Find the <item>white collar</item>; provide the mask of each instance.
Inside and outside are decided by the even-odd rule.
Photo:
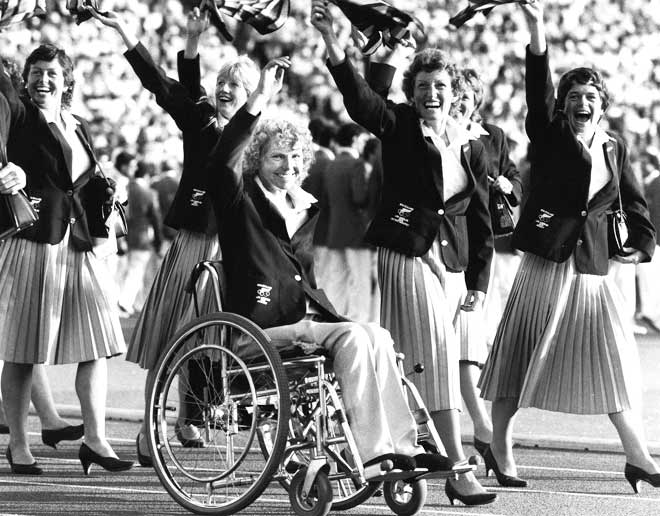
[[[448,118],[445,127],[445,133],[449,142],[449,147],[459,147],[471,140],[478,139],[473,134],[452,118]],[[429,136],[438,147],[438,142],[444,142],[440,135],[422,119],[420,119],[420,126],[424,137]]]
[[[489,135],[485,128],[478,122],[471,121],[467,124],[466,128],[475,139],[478,139],[479,137]]]
[[[293,211],[300,212],[309,209],[317,200],[313,195],[303,189],[299,186],[297,186],[287,191],[286,194],[293,205]],[[279,196],[267,190],[263,184],[259,176],[255,176],[255,181],[264,194],[267,199],[277,207],[280,208],[286,196]]]
[[[347,154],[355,159],[359,159],[359,154],[357,150],[351,147],[345,147],[341,146],[343,147],[337,147],[336,152],[336,156],[337,156],[343,153]]]
[[[79,120],[72,115],[68,110],[61,110],[60,113],[61,120],[64,125],[65,129],[69,130],[71,128],[75,129],[76,126],[80,124]],[[45,118],[48,124],[55,123],[60,125],[58,120],[52,115],[50,111],[40,109]]]

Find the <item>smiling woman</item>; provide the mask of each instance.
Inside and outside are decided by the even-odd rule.
[[[383,99],[381,84],[371,85],[357,73],[338,41],[332,23],[332,16],[324,0],[312,0],[312,23],[321,34],[328,51],[329,69],[344,99],[350,117],[382,141],[383,181],[379,206],[366,234],[366,241],[378,247],[378,268],[381,291],[381,324],[390,331],[397,347],[406,355],[405,373],[410,374],[423,363],[423,373],[410,375],[426,402],[450,459],[456,462],[465,459],[461,441],[458,410],[461,406],[459,379],[460,340],[472,326],[469,312],[480,311],[487,287],[493,248],[493,239],[488,208],[488,162],[483,145],[450,116],[458,104],[461,80],[454,65],[442,51],[436,48],[426,48],[414,56],[404,74],[403,89],[408,102],[397,104]],[[447,495],[472,505],[491,503],[497,495],[486,492],[471,472],[447,480]]]
[[[11,136],[7,145],[8,159],[25,171],[25,190],[39,214],[39,220],[30,228],[0,244],[0,284],[2,292],[9,293],[0,316],[0,359],[5,361],[2,377],[2,390],[10,433],[10,440],[6,455],[13,473],[40,474],[42,470],[36,463],[30,451],[26,429],[31,381],[35,364],[78,363],[75,383],[83,417],[85,442],[80,448],[79,457],[86,474],[92,462],[112,471],[129,470],[133,462],[119,460],[105,437],[105,400],[107,385],[107,358],[123,353],[125,346],[119,320],[110,296],[112,287],[106,265],[93,251],[93,237],[107,238],[102,212],[114,193],[102,175],[97,175],[96,159],[86,123],[69,112],[74,83],[72,62],[63,50],[51,45],[41,45],[28,56],[23,73],[27,95],[20,95],[0,65],[0,93],[8,102],[11,119]]]

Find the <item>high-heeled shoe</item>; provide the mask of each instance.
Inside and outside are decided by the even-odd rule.
[[[8,425],[0,423],[0,434],[8,434],[10,433]]]
[[[644,481],[655,487],[660,487],[660,473],[651,474],[636,466],[627,463],[625,464],[624,473],[625,477],[628,481],[633,489],[634,493],[638,494],[639,482]]]
[[[85,475],[88,475],[92,464],[96,464],[108,471],[115,472],[125,471],[131,469],[134,465],[133,461],[127,460],[123,460],[113,457],[103,457],[94,451],[84,443],[80,447],[78,455]]]
[[[41,433],[42,438],[42,442],[46,445],[56,449],[56,445],[61,441],[65,440],[72,441],[80,439],[84,436],[84,424],[78,425],[70,425],[63,428],[50,430],[48,429],[43,429]]]
[[[478,439],[478,438],[474,437],[473,445],[476,450],[482,457],[485,461],[485,455],[490,446],[489,443],[487,443]]]
[[[9,446],[6,451],[6,457],[8,461],[10,466],[11,472],[15,474],[28,475],[41,475],[43,472],[42,468],[38,466],[37,460],[30,464],[17,464],[13,462],[11,451]]]
[[[467,506],[485,505],[493,502],[497,499],[497,494],[488,492],[472,494],[471,495],[459,493],[447,478],[445,485],[445,493],[449,500],[451,505],[454,506],[454,500],[458,500]]]
[[[516,476],[507,475],[501,472],[489,446],[484,456],[485,467],[486,471],[486,475],[488,477],[489,471],[493,471],[499,484],[504,487],[516,487],[520,488],[529,486],[527,481]]]
[[[139,444],[140,438],[140,433],[136,438],[136,447],[138,462],[142,467],[153,467],[153,461],[150,455],[144,454],[141,453]]]

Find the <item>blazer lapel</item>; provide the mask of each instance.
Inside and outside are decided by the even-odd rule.
[[[432,178],[435,186],[439,194],[441,200],[444,198],[444,190],[442,162],[441,154],[429,136],[422,137],[426,147],[426,152]]]
[[[461,163],[468,179],[466,188],[460,192],[459,192],[446,201],[446,205],[457,203],[471,196],[475,188],[476,182],[474,175],[471,169],[468,157],[470,152],[470,147],[469,143],[464,143],[461,148]]]
[[[260,187],[252,179],[250,182],[250,196],[257,211],[260,215],[266,226],[269,230],[279,238],[288,242],[290,241],[284,219],[266,197]]]

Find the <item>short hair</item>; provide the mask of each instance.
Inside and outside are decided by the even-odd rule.
[[[247,56],[243,55],[223,65],[220,69],[217,75],[216,82],[221,77],[227,76],[235,79],[240,82],[246,91],[248,96],[255,90],[258,84],[260,76],[260,70],[254,61]]]
[[[375,137],[370,137],[365,143],[364,148],[362,154],[364,158],[368,160],[369,156],[376,154],[379,158],[381,154],[382,145],[380,139]]]
[[[471,116],[472,121],[480,121],[481,117],[479,113],[479,110],[483,103],[484,97],[484,85],[475,69],[469,68],[465,68],[460,71],[460,73],[463,79],[463,91],[471,91],[474,93],[475,109]]]
[[[451,83],[452,91],[456,94],[461,90],[462,80],[455,66],[442,50],[435,48],[427,48],[415,54],[408,68],[404,71],[402,88],[406,98],[410,101],[413,97],[415,79],[418,73],[422,72],[447,71],[451,79]]]
[[[9,77],[12,84],[14,88],[17,92],[21,92],[23,88],[23,79],[20,71],[18,63],[12,59],[1,57],[2,61],[5,71]]]
[[[65,51],[51,44],[42,44],[29,55],[26,60],[23,71],[23,79],[26,84],[31,67],[35,62],[42,61],[50,62],[56,59],[62,67],[64,79],[64,89],[61,99],[62,106],[65,108],[70,108],[73,97],[73,93],[75,82],[73,71],[73,63]]]
[[[276,138],[283,142],[288,143],[293,146],[297,143],[301,143],[303,152],[303,168],[300,179],[301,181],[306,177],[314,158],[311,135],[307,128],[300,126],[289,120],[283,119],[269,119],[261,121],[256,129],[254,134],[243,154],[243,175],[252,176],[258,175],[265,150],[272,140]]]
[[[584,67],[580,67],[570,70],[561,76],[557,90],[557,98],[555,111],[563,111],[565,107],[565,100],[571,88],[577,84],[594,86],[598,91],[600,95],[603,112],[606,111],[610,104],[610,95],[608,91],[604,80],[601,74],[597,71],[591,68]]]
[[[361,126],[353,122],[348,122],[341,124],[335,136],[335,140],[338,145],[344,147],[350,147],[353,143],[354,139],[358,136],[366,132],[366,130]]]
[[[125,151],[120,151],[115,158],[114,164],[116,169],[119,170],[123,167],[127,165],[136,159],[134,155],[130,153]]]
[[[313,141],[319,145],[326,147],[329,147],[337,132],[337,126],[331,121],[322,117],[317,117],[311,119],[308,125],[311,135]]]

